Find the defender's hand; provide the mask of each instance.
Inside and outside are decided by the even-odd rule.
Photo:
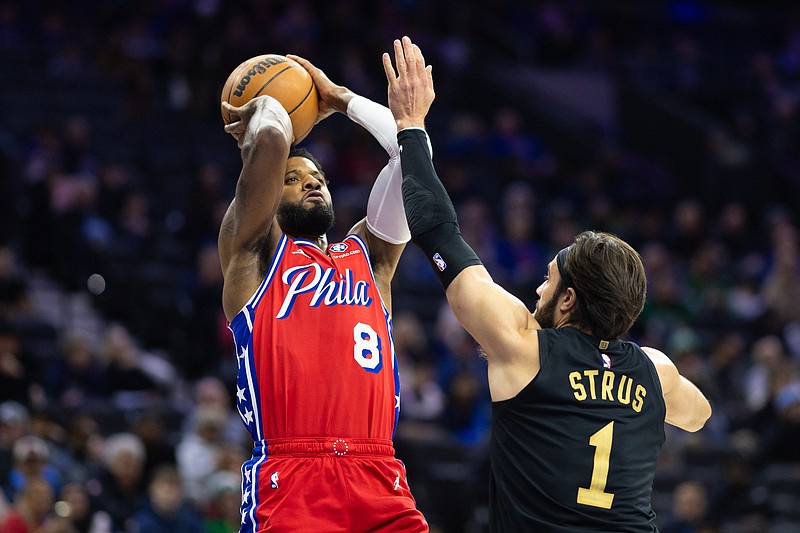
[[[394,52],[397,71],[393,68],[389,53],[384,53],[382,57],[383,64],[388,84],[388,98],[389,106],[394,116],[398,131],[410,127],[419,127],[424,128],[424,120],[435,97],[432,76],[432,66],[425,66],[425,60],[419,47],[411,41],[409,37],[405,36],[400,40],[394,40]]]

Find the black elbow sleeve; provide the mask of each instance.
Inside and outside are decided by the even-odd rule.
[[[454,207],[445,189],[435,172],[428,149],[426,133],[418,129],[402,130],[398,135],[403,175],[402,190],[406,215],[413,241],[425,254],[441,284],[446,289],[459,273],[469,266],[481,264],[480,260],[461,235]]]

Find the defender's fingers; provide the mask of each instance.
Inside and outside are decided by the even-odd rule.
[[[406,73],[406,59],[404,55],[403,46],[400,40],[395,40],[393,44],[394,44],[395,61],[398,77],[404,77]]]
[[[418,69],[418,59],[414,51],[414,46],[411,41],[409,37],[405,36],[402,39],[402,46],[406,63],[408,71],[415,74],[419,74]]]
[[[412,45],[413,55],[414,55],[417,67],[421,74],[425,70],[426,66],[424,57],[419,46],[415,44]]]
[[[391,84],[395,82],[397,78],[395,71],[392,65],[390,57],[388,53],[382,53],[382,61],[388,84]]]

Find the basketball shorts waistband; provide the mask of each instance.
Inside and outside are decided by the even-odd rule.
[[[255,442],[253,455],[277,455],[310,456],[327,455],[336,457],[373,455],[371,456],[394,456],[395,451],[391,440],[362,438],[339,438],[328,437],[324,438],[281,438]]]

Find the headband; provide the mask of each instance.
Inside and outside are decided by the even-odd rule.
[[[565,264],[566,256],[568,252],[572,245],[564,248],[559,251],[556,257],[557,267],[560,275],[564,283],[567,287],[571,287],[575,288],[574,283],[570,275],[566,272],[565,268]]]

